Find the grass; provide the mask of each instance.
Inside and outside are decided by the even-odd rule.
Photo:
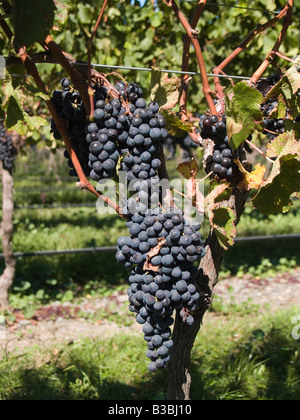
[[[232,313],[228,316],[210,313],[204,321],[204,325],[196,340],[192,355],[192,379],[191,396],[192,400],[299,400],[300,390],[300,341],[294,340],[291,336],[293,325],[290,320],[297,312],[296,308],[273,313],[257,311],[251,314],[240,315]],[[86,339],[70,344],[54,344],[51,349],[33,348],[20,356],[6,355],[0,363],[0,399],[5,400],[160,400],[166,399],[167,379],[165,371],[152,375],[147,370],[148,361],[145,355],[145,343],[142,336],[121,334],[105,340],[97,339]]]

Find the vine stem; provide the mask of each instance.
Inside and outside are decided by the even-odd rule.
[[[218,76],[239,54],[246,50],[248,46],[255,38],[257,36],[265,31],[269,28],[273,26],[281,20],[286,17],[291,7],[290,3],[293,3],[293,0],[289,0],[289,4],[287,4],[283,10],[274,18],[262,25],[260,24],[251,32],[248,35],[244,40],[225,60],[217,67],[212,70],[215,75],[214,81],[215,83],[215,88],[221,98],[222,97],[224,100],[224,93],[220,83],[220,79]],[[258,80],[260,76],[256,79]]]
[[[182,120],[184,121],[188,120],[187,109],[187,95],[188,85],[191,79],[189,75],[183,74],[181,77],[181,83],[180,106],[180,111],[182,114]],[[184,39],[183,51],[182,62],[182,72],[189,72],[189,64],[190,52],[191,40],[189,36],[185,34]],[[200,0],[191,20],[190,24],[191,28],[195,29],[202,14],[204,10],[207,0]]]
[[[254,149],[262,156],[271,163],[272,163],[273,166],[274,162],[274,161],[267,156],[254,144],[249,140],[246,140],[246,143]]]
[[[108,0],[104,0],[100,13],[90,38],[87,44],[88,64],[88,92],[90,100],[90,120],[91,122],[94,118],[94,99],[92,85],[92,79],[91,56],[92,44],[98,28],[103,16],[106,7],[108,3]]]
[[[110,199],[100,192],[95,189],[93,185],[90,184],[86,177],[76,154],[72,147],[66,127],[64,123],[60,118],[51,100],[50,100],[46,100],[46,104],[51,115],[56,125],[58,130],[62,136],[64,142],[71,159],[76,171],[79,178],[79,183],[77,183],[77,186],[90,192],[101,199],[103,201],[109,206],[113,208],[122,218],[124,216],[120,207]],[[37,86],[41,91],[47,95],[48,93],[35,65],[31,60],[26,51],[26,47],[21,47],[18,52],[23,63],[28,73],[32,76],[35,81]]]
[[[295,60],[292,59],[282,54],[277,51],[272,51],[272,53],[287,61],[293,63],[291,64],[295,64]]]
[[[294,0],[288,0],[288,4],[286,6],[286,11],[282,29],[276,42],[272,50],[266,57],[262,64],[254,74],[251,79],[250,83],[256,84],[268,67],[273,59],[280,48],[282,44],[287,33],[288,29],[292,22],[292,17]]]
[[[172,8],[175,14],[180,22],[184,28],[190,41],[193,45],[197,59],[200,72],[202,80],[203,88],[203,92],[210,110],[213,115],[217,115],[216,107],[213,99],[211,95],[216,93],[211,90],[209,83],[207,72],[203,55],[199,41],[197,37],[199,32],[195,29],[194,29],[183,14],[177,4],[175,0],[170,0],[170,2],[165,2],[168,6]],[[204,7],[205,6],[204,1],[198,3],[199,8],[193,23],[193,25],[195,21],[197,24],[198,13],[200,14],[199,18],[200,17]]]

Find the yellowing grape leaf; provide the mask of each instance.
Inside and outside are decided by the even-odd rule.
[[[295,133],[296,132],[291,131],[290,132],[284,133],[277,137],[269,143],[268,142],[267,149],[267,156],[271,158],[276,158],[282,154],[291,153],[299,153],[300,151],[300,142],[296,140]]]
[[[167,73],[163,73],[160,69],[152,67],[151,78],[151,96],[150,94],[151,101],[157,102],[161,109],[173,109],[178,102],[180,93],[179,92],[180,85],[181,83],[179,79],[175,77],[169,78]]]
[[[219,207],[213,210],[213,217],[212,221],[214,232],[218,239],[220,246],[226,250],[228,250],[229,247],[234,245],[234,238],[236,237],[235,214],[231,208],[227,207]]]
[[[206,214],[222,248],[227,249],[234,244],[234,238],[236,237],[235,216],[234,211],[230,208],[222,204],[229,198],[232,192],[232,189],[228,183],[226,182],[216,185],[212,181],[211,185],[212,189],[208,196],[205,199],[205,210]]]
[[[294,154],[281,154],[274,163],[272,171],[268,179],[264,182],[256,195],[253,199],[254,206],[259,209],[262,213],[267,215],[272,214],[278,214],[283,212],[292,207],[291,195],[300,191],[300,153]]]
[[[284,118],[287,108],[289,109],[289,113],[292,117],[296,118],[298,116],[300,109],[300,104],[298,99],[297,94],[300,88],[300,55],[295,60],[295,62],[284,75],[281,79],[270,91],[264,100],[279,98],[279,105],[277,118]]]
[[[196,178],[197,174],[199,171],[199,166],[197,162],[193,157],[191,160],[192,161],[183,162],[177,166],[177,170],[188,180],[193,177],[194,178]]]
[[[249,173],[243,166],[241,162],[239,160],[235,160],[235,162],[238,166],[241,173],[242,172],[244,176],[244,177],[243,181],[239,185],[241,189],[249,190],[254,189],[259,189],[262,184],[263,184],[264,180],[264,176],[266,172],[266,168],[265,165],[258,164],[253,171]]]

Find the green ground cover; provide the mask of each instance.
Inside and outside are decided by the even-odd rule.
[[[192,354],[192,380],[191,396],[192,400],[299,400],[300,390],[300,371],[299,342],[291,337],[293,325],[291,321],[297,310],[292,308],[274,313],[254,311],[250,314],[229,313],[227,317],[219,313],[207,314],[202,331],[198,336]],[[7,354],[0,362],[0,399],[5,400],[95,400],[162,400],[166,398],[167,379],[165,371],[150,375],[147,369],[147,361],[144,355],[145,343],[142,336],[121,334],[109,339],[83,339],[67,345],[53,343],[53,347],[45,349],[38,345],[29,349],[21,355]]]

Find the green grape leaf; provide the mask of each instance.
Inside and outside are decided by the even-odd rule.
[[[46,119],[36,116],[30,116],[24,111],[23,106],[24,97],[26,96],[26,90],[35,95],[41,96],[45,99],[49,97],[32,86],[26,84],[20,85],[15,84],[11,78],[9,78],[2,83],[3,91],[3,95],[2,114],[4,114],[6,126],[8,130],[13,130],[22,136],[27,134],[28,131],[34,131],[47,124]]]
[[[300,145],[299,141],[297,141],[295,137],[295,133],[293,131],[289,131],[291,132],[284,133],[280,135],[270,142],[267,146],[267,156],[271,158],[276,158],[281,155],[290,153],[292,154],[299,151]]]
[[[167,122],[166,128],[170,131],[172,130],[176,131],[181,130],[185,132],[193,132],[195,128],[193,124],[189,121],[182,121],[175,113],[170,110],[165,109],[161,109],[163,110],[160,110]]]
[[[298,98],[297,93],[300,88],[300,55],[291,67],[284,75],[280,81],[272,88],[264,100],[273,99],[279,99],[279,103],[277,115],[277,118],[285,118],[286,109],[288,108],[290,111],[290,115],[295,118],[299,115],[300,109],[300,102]]]
[[[235,214],[231,208],[227,207],[219,207],[213,210],[213,218],[212,220],[214,232],[218,239],[220,246],[226,250],[228,250],[230,246],[234,246],[234,238],[236,237]]]
[[[68,12],[72,5],[70,0],[58,1],[60,0],[54,0],[54,3],[56,7],[56,11],[55,18],[53,23],[54,27],[54,29],[59,30],[61,29],[68,19]]]
[[[15,96],[11,96],[8,100],[6,111],[6,119],[5,123],[8,130],[12,129],[19,124],[19,123],[24,121],[24,118],[22,109]]]
[[[15,0],[14,3],[12,21],[14,28],[14,32],[15,36],[14,41],[14,46],[18,48],[22,46],[31,46],[36,42],[43,42],[52,29],[54,23],[56,8],[53,0],[32,0],[28,1],[20,0]]]
[[[286,211],[287,209],[292,207],[291,195],[300,191],[300,157],[299,146],[298,148],[298,152],[293,154],[284,154],[282,153],[274,163],[273,168],[269,177],[262,185],[259,191],[253,199],[253,205],[265,215],[274,214],[278,214]]]
[[[167,109],[169,110],[175,107],[178,102],[179,98],[179,94],[180,80],[174,77],[169,78],[167,73],[162,73],[160,69],[152,67],[151,78],[151,93],[150,97],[152,102],[157,102],[161,109]]]
[[[236,237],[235,216],[234,211],[222,203],[227,202],[233,190],[227,182],[223,182],[217,186],[213,180],[210,185],[210,193],[205,197],[204,206],[206,215],[217,237],[221,247],[227,250],[231,246],[234,244],[234,238]]]
[[[196,179],[197,174],[199,170],[199,166],[197,162],[194,158],[191,159],[193,160],[180,163],[177,167],[177,169],[188,181],[191,177],[192,178]]]
[[[30,116],[27,114],[25,114],[25,120],[27,124],[30,131],[38,130],[41,127],[46,125],[47,123],[46,119],[43,118],[38,116]]]
[[[226,95],[226,104],[227,122],[228,136],[230,141],[230,145],[233,149],[237,149],[249,136],[256,129],[260,129],[260,124],[262,120],[262,113],[260,109],[260,106],[263,101],[263,95],[254,88],[250,87],[246,82],[239,82],[233,89],[233,97],[232,95],[232,91]]]
[[[32,85],[25,83],[23,86],[24,88],[34,96],[40,97],[41,98],[46,101],[50,100],[50,96],[41,91],[36,87]]]

